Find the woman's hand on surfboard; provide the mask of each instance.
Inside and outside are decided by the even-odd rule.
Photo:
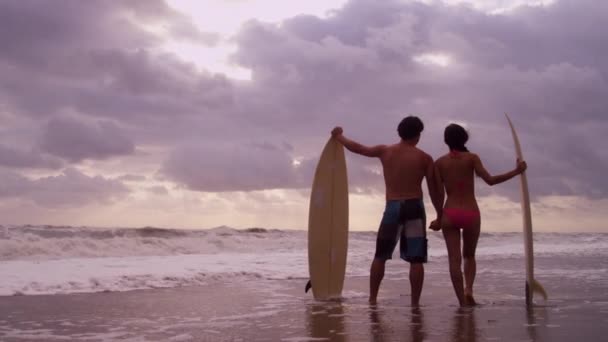
[[[338,126],[336,126],[331,132],[332,137],[336,137],[343,134],[343,130],[342,127]]]
[[[517,162],[516,171],[520,174],[524,172],[527,168],[527,163],[524,161],[518,158],[516,162]]]

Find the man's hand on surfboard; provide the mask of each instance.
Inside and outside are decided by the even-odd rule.
[[[517,163],[516,170],[519,174],[523,173],[527,168],[527,163],[524,161],[518,158],[516,162]]]
[[[343,130],[342,127],[336,126],[331,132],[332,137],[336,137],[343,134]]]

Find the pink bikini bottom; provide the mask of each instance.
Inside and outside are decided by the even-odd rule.
[[[465,229],[470,227],[479,219],[480,215],[479,211],[475,210],[464,209],[454,208],[444,208],[443,212],[449,220],[452,225],[457,228],[461,228]]]

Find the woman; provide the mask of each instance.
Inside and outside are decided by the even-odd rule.
[[[490,186],[504,182],[525,171],[527,166],[524,161],[517,160],[517,165],[515,169],[507,173],[495,176],[490,175],[477,155],[469,152],[465,145],[468,140],[468,133],[464,128],[456,124],[451,124],[446,127],[444,134],[444,140],[451,152],[438,159],[435,163],[435,178],[439,189],[445,189],[447,196],[444,207],[441,222],[434,221],[431,225],[431,229],[437,230],[442,229],[448,252],[450,274],[456,295],[461,306],[476,305],[473,295],[473,287],[476,271],[475,251],[480,233],[480,215],[474,191],[474,175],[480,176]],[[462,258],[464,258],[464,280],[467,284],[463,287],[463,273],[461,269],[461,229],[462,231]]]

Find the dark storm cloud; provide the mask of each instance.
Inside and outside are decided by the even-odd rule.
[[[88,176],[75,169],[70,168],[63,171],[62,174],[34,179],[30,179],[13,172],[0,169],[0,174],[3,180],[0,186],[0,198],[16,198],[31,201],[41,206],[54,208],[61,207],[76,207],[91,204],[105,204],[123,197],[128,193],[128,189],[119,181],[98,176]]]

